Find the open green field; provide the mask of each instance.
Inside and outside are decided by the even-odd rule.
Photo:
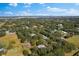
[[[75,35],[67,39],[68,42],[74,44],[75,46],[79,48],[79,35]]]
[[[73,44],[77,47],[79,48],[79,35],[75,35],[67,39],[68,42]],[[74,50],[68,53],[65,53],[66,56],[70,56],[73,55],[78,51],[79,51],[77,48],[76,50]]]

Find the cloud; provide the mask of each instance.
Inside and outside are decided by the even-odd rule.
[[[50,15],[57,15],[60,16],[58,15],[65,16],[79,16],[79,9],[69,8],[64,8],[52,7],[49,6],[47,7],[46,8],[43,12],[42,10],[43,14],[44,12]]]
[[[40,3],[38,4],[44,5],[46,3]]]
[[[29,13],[33,16],[49,16],[51,14],[47,12],[35,12],[33,13]]]
[[[71,8],[59,7],[52,7],[48,6],[46,4],[42,3],[40,3],[42,6],[43,4],[44,6],[45,4],[46,6],[43,7],[45,8],[36,9],[34,12],[32,9],[26,8],[23,10],[16,11],[14,12],[8,11],[2,12],[6,15],[10,15],[17,16],[79,16],[79,9],[75,8]],[[33,3],[27,3],[29,4],[25,3],[24,4],[22,7],[33,7],[32,4]],[[17,5],[17,3],[13,3],[8,5],[16,7]],[[1,11],[0,13],[2,14]]]
[[[25,11],[22,11],[20,15],[22,16],[26,16],[30,14],[29,13]]]
[[[15,7],[19,4],[16,3],[11,3],[8,5]]]
[[[13,16],[15,14],[13,12],[9,11],[3,11],[5,12],[1,12],[0,16]]]
[[[79,3],[75,3],[76,6],[79,6]]]
[[[24,5],[32,5],[34,3],[24,3]]]
[[[54,7],[49,7],[48,5],[47,10],[47,11],[54,12],[63,12],[67,11],[67,9]]]
[[[10,11],[6,11],[5,13],[4,11],[4,14],[8,15],[12,15],[14,14]]]
[[[76,16],[74,15],[79,15],[79,10],[75,9],[70,9],[64,13],[68,14],[66,15]]]
[[[33,14],[31,15],[36,16],[49,16],[49,14],[47,13],[37,13],[33,15]]]
[[[44,3],[38,3],[41,5],[45,7],[47,5]]]
[[[48,16],[50,14],[46,13],[41,13],[43,12],[39,13],[41,12],[36,12],[34,13],[25,11],[21,11],[15,14],[18,16]]]
[[[30,16],[32,14],[30,12],[24,11],[20,11],[15,14],[17,16]]]
[[[79,15],[79,10],[75,9],[70,9],[58,8],[54,8],[56,7],[52,8],[49,12],[47,8],[47,10],[45,9],[46,10],[35,11],[32,13],[33,12],[24,11],[20,11],[19,13],[15,13],[19,16],[75,16]],[[53,11],[52,12],[52,10],[53,10]]]
[[[32,13],[25,11],[17,11],[17,12],[5,11],[6,12],[0,12],[1,13],[3,13],[4,16],[28,16],[32,15]]]
[[[27,7],[25,8],[30,7],[31,7],[32,3],[24,3],[24,7]]]
[[[32,7],[30,5],[27,5],[23,6],[27,8],[28,7]]]

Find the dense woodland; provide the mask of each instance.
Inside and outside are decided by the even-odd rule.
[[[39,17],[40,18],[20,18],[14,19],[8,18],[10,19],[4,18],[6,19],[0,19],[0,38],[3,37],[8,34],[16,33],[17,36],[22,48],[21,47],[22,51],[21,49],[22,53],[22,55],[27,56],[64,56],[68,53],[70,53],[75,50],[78,52],[74,52],[74,53],[70,55],[79,55],[79,46],[77,46],[74,44],[69,42],[68,39],[69,38],[77,35],[78,37],[79,33],[79,17],[61,17],[55,18],[57,17],[53,18],[54,17],[50,18],[52,17],[47,18],[43,18]],[[16,43],[14,42],[9,42],[7,43],[3,41],[1,41],[3,39],[0,39],[0,51],[0,55],[4,55],[6,54],[8,50],[12,49],[14,46],[12,45]],[[11,39],[10,37],[9,39]],[[79,43],[79,40],[78,41]]]

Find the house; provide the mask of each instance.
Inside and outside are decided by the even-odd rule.
[[[48,37],[44,35],[42,35],[43,37],[43,39],[48,39]]]
[[[33,28],[37,28],[36,24],[35,26],[34,24]]]
[[[64,31],[61,31],[61,33],[64,37],[67,36],[68,33]]]
[[[63,25],[61,24],[59,24],[57,25],[58,29],[62,29],[63,27]]]
[[[63,37],[60,38],[63,40],[65,40],[65,38]]]
[[[33,33],[29,35],[32,37],[36,35],[36,34]]]
[[[37,48],[46,48],[46,46],[42,44],[40,45],[38,45]]]
[[[40,25],[40,28],[43,28],[43,25]]]
[[[9,31],[6,31],[6,34],[9,34]]]
[[[6,50],[4,48],[0,48],[0,52]]]
[[[50,32],[53,33],[57,31],[56,29],[55,29]]]
[[[0,54],[2,54],[6,52],[6,49],[2,48],[0,48]]]
[[[24,28],[29,29],[29,27],[27,26]]]
[[[7,31],[6,30],[6,34],[15,34],[15,32]]]

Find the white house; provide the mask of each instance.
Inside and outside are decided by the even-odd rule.
[[[67,36],[68,33],[64,31],[61,31],[61,33],[63,36]]]
[[[46,46],[42,44],[40,45],[36,46],[39,48],[46,48]]]
[[[34,24],[33,28],[37,28],[36,24],[35,26]]]
[[[58,28],[61,29],[63,28],[63,25],[62,24],[58,24]]]
[[[3,48],[0,48],[0,54],[2,52],[3,53],[7,50]]]
[[[42,35],[43,37],[43,39],[48,39],[48,37],[44,35]]]
[[[26,29],[29,29],[28,25],[27,27],[26,25]]]
[[[9,34],[11,32],[7,31],[6,30],[6,34]]]
[[[43,28],[43,25],[40,25],[40,28]]]
[[[32,33],[32,34],[29,35],[32,36],[32,37],[36,35],[37,34]]]
[[[57,31],[56,29],[55,29],[50,32],[53,33]]]
[[[6,31],[6,34],[15,34],[15,32]]]

